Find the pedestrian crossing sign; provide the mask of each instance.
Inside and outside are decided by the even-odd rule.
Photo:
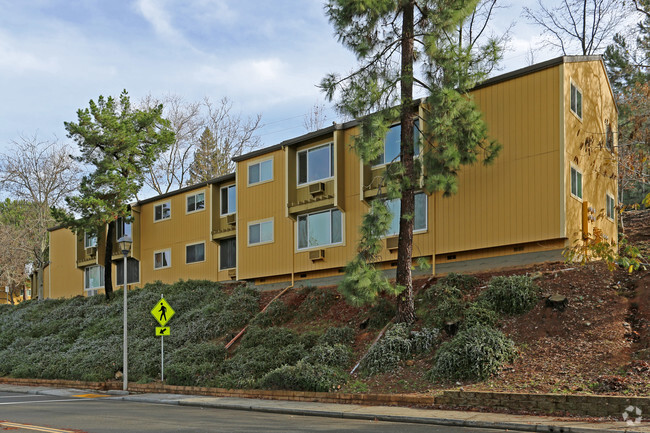
[[[171,319],[175,312],[174,311],[164,298],[161,298],[154,307],[151,311],[151,313],[154,317],[160,324],[163,327],[165,327],[168,321]]]

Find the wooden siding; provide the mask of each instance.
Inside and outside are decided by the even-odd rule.
[[[435,254],[523,243],[560,237],[560,201],[557,196],[560,189],[560,139],[558,94],[560,90],[560,72],[557,66],[477,90],[471,95],[484,114],[489,134],[502,145],[501,153],[492,165],[486,166],[480,163],[465,167],[460,171],[458,193],[450,197],[434,196],[436,247]]]
[[[66,298],[80,295],[84,295],[83,271],[77,267],[76,260],[76,250],[77,236],[68,229],[58,229],[50,232],[50,264],[45,270],[43,294],[45,298]]]
[[[618,121],[617,112],[602,62],[565,63],[564,86],[565,90],[563,101],[565,106],[564,115],[566,143],[565,152],[564,178],[567,186],[565,194],[566,206],[566,228],[568,238],[580,239],[582,234],[582,202],[571,195],[571,164],[582,172],[583,189],[583,200],[596,209],[597,222],[589,224],[589,232],[593,235],[593,228],[598,227],[612,240],[618,242],[616,222],[605,217],[606,193],[612,194],[618,204],[617,183],[616,153],[608,150],[605,146],[606,128],[603,120],[608,120],[614,131],[618,130]],[[582,91],[582,119],[578,118],[570,109],[570,92],[572,82]],[[614,150],[617,144],[617,135],[614,133]]]

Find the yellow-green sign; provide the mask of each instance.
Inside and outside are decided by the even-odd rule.
[[[156,336],[166,336],[170,335],[170,327],[156,327],[155,330],[156,330],[155,333]]]
[[[154,307],[151,311],[151,313],[154,317],[160,324],[164,328],[167,322],[171,319],[175,312],[174,311],[164,298],[161,298]]]

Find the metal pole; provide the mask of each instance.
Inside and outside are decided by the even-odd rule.
[[[161,381],[164,382],[164,336],[161,336]]]
[[[123,262],[124,264],[124,292],[123,309],[124,313],[123,322],[123,390],[127,392],[128,386],[128,367],[127,344],[127,252],[123,252],[124,256]]]

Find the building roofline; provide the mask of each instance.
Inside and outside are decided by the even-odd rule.
[[[235,178],[235,173],[230,173],[225,175],[213,178],[207,181],[205,181],[195,184],[189,185],[185,187],[146,199],[144,199],[132,204],[132,206],[139,206],[167,198],[176,195],[213,184],[216,184],[236,179]]]

